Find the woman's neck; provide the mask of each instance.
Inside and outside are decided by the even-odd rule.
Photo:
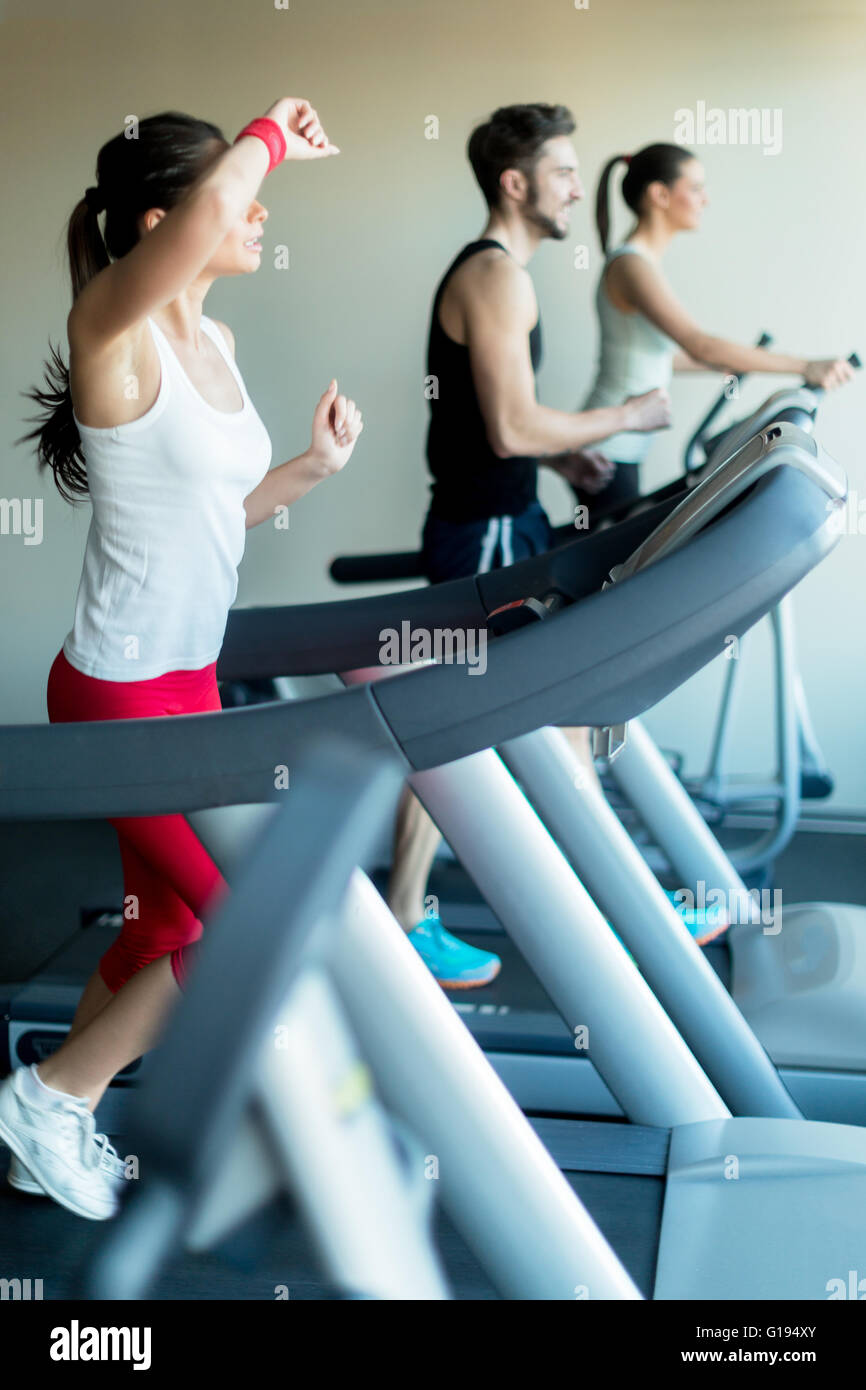
[[[627,238],[629,244],[636,245],[655,261],[660,261],[676,233],[668,224],[651,219],[639,219],[634,229]]]
[[[200,276],[179,296],[161,308],[158,313],[151,316],[170,339],[188,343],[198,350],[201,346],[201,322],[205,297],[213,281]]]

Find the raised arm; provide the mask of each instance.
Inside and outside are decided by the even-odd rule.
[[[127,254],[103,269],[85,286],[73,304],[68,323],[70,340],[95,349],[108,345],[183,292],[202,271],[238,218],[245,212],[257,192],[268,170],[269,154],[266,145],[257,137],[245,136],[218,157],[211,167]],[[323,133],[316,114],[307,101],[285,97],[273,105],[266,115],[280,125],[286,140],[286,159],[318,157],[337,152]]]
[[[527,338],[538,314],[535,296],[528,274],[503,255],[492,255],[483,259],[464,300],[464,322],[473,378],[491,449],[499,458],[555,456],[574,451],[622,430],[652,430],[670,424],[667,393],[655,390],[617,407],[581,412],[563,412],[538,404]]]
[[[812,360],[742,345],[703,331],[679,301],[659,268],[643,256],[629,255],[618,258],[608,271],[609,285],[631,308],[641,313],[674,341],[683,351],[685,359],[677,359],[677,370],[688,370],[703,367],[733,374],[752,372],[793,374],[803,376],[810,385],[832,389],[853,378],[853,368],[843,359]]]

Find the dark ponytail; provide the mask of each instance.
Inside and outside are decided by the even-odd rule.
[[[651,183],[660,182],[670,187],[680,175],[683,165],[695,156],[683,147],[660,143],[646,147],[633,156],[619,155],[608,161],[601,174],[596,199],[596,223],[602,250],[606,255],[610,228],[609,185],[613,169],[620,160],[628,165],[621,189],[626,204],[636,216],[640,215],[644,194]]]
[[[628,163],[629,157],[624,155],[617,155],[608,161],[601,174],[596,197],[596,224],[600,241],[602,253],[607,254],[610,223],[609,202],[609,185],[612,172],[616,165],[622,160]]]
[[[167,112],[138,121],[134,137],[124,130],[101,147],[96,162],[97,182],[76,205],[69,219],[66,236],[73,301],[99,272],[130,251],[139,240],[138,219],[151,208],[172,209],[228,144],[217,126],[178,112]],[[79,432],[74,421],[68,367],[49,339],[50,359],[44,364],[45,384],[22,393],[41,407],[41,414],[27,419],[37,427],[17,440],[18,444],[35,439],[39,471],[50,468],[61,496],[71,502],[88,494],[86,468]],[[99,216],[105,211],[105,231],[100,230]]]

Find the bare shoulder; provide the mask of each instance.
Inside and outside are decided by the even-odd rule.
[[[479,328],[528,331],[537,318],[537,303],[531,277],[502,247],[492,246],[478,251],[466,260],[453,274],[446,285],[439,309],[439,322],[446,334],[464,347]]]
[[[633,313],[648,296],[657,295],[659,291],[665,292],[668,288],[660,266],[646,256],[639,254],[625,254],[615,258],[607,267],[604,276],[604,283],[607,294],[614,306],[627,313]]]
[[[226,340],[228,346],[233,358],[236,356],[235,349],[235,339],[233,334],[229,327],[224,323],[215,319],[210,319],[221,332]]]
[[[637,286],[643,286],[664,283],[664,277],[661,267],[654,261],[642,254],[625,254],[615,258],[607,268],[606,278],[609,285],[626,289]]]
[[[158,364],[158,357],[145,319],[106,340],[94,333],[88,314],[82,313],[76,300],[69,312],[66,325],[71,360],[75,365],[78,382],[97,382],[100,376],[104,379],[112,372],[138,372],[143,363]]]
[[[146,320],[142,320],[106,341],[93,336],[86,316],[79,315],[74,304],[67,318],[67,335],[69,346],[70,389],[76,414],[83,423],[96,428],[105,428],[130,422],[152,404],[158,393],[160,377],[159,357]],[[128,389],[131,380],[135,381],[138,390],[131,394]]]
[[[474,307],[493,305],[526,315],[532,322],[537,314],[537,303],[532,279],[525,267],[521,266],[503,249],[491,246],[471,257],[457,273],[463,278],[459,288],[464,304]]]
[[[77,300],[72,306],[67,317],[66,329],[70,351],[80,363],[91,361],[104,365],[110,363],[128,363],[149,358],[158,361],[146,319],[141,320],[108,339],[103,338],[93,332],[89,314],[81,312]]]

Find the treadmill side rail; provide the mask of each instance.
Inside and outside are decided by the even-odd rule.
[[[333,979],[362,1050],[374,1071],[383,1102],[421,1139],[442,1201],[459,1230],[505,1298],[517,1299],[641,1300],[636,1285],[530,1125],[366,876],[357,869],[350,882],[339,933],[329,959]]]
[[[822,448],[812,436],[787,421],[769,428],[749,441],[702,480],[625,562],[612,572],[611,579],[618,584],[678,549],[763,476],[781,465],[797,468],[826,493],[829,508],[844,501],[847,494],[847,483],[843,470]]]
[[[795,1120],[735,1118],[678,1127],[672,1133],[654,1298],[669,1300],[827,1300],[837,1280],[847,1282],[849,1270],[862,1269],[866,1244],[866,1132],[862,1128]]]

